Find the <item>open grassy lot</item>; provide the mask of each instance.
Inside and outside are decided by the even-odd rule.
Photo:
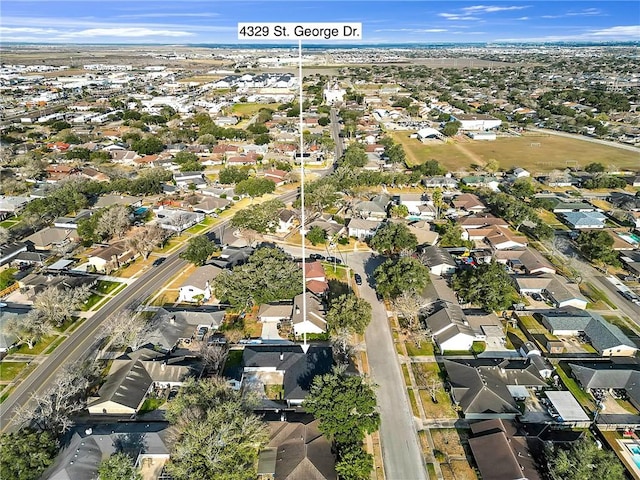
[[[259,110],[263,108],[267,108],[276,111],[280,104],[276,103],[271,104],[253,103],[238,103],[233,105],[232,112],[233,114],[243,116],[251,116],[256,114]]]
[[[14,379],[28,364],[28,362],[18,362],[0,361],[0,381],[10,381]]]
[[[29,349],[28,344],[22,344],[16,349],[11,351],[12,354],[17,354],[38,355],[44,352],[49,346],[54,341],[59,338],[57,335],[51,335],[41,339],[40,341],[36,343],[32,349]]]
[[[464,149],[457,149],[454,143],[424,145],[419,140],[409,138],[408,132],[391,132],[392,138],[404,147],[410,164],[419,164],[431,159],[438,160],[446,169],[457,170],[478,162],[473,156],[485,162],[491,159],[497,160],[501,168],[506,170],[519,166],[534,173],[543,172],[579,165],[584,166],[592,162],[600,162],[606,165],[612,164],[622,168],[638,168],[638,153],[575,139],[556,136],[530,136],[503,138],[488,142],[472,141],[464,143]],[[466,149],[470,155],[463,154]]]
[[[428,363],[412,363],[411,367],[413,371],[417,386],[420,387],[419,394],[424,411],[427,418],[457,418],[458,416],[444,387],[443,381],[443,375],[438,364],[434,362]],[[439,388],[435,394],[436,401],[434,402],[429,391],[423,388],[434,383]]]

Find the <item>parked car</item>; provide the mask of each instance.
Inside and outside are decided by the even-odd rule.
[[[203,340],[208,331],[208,327],[204,326],[200,326],[197,330],[195,337],[196,340]]]
[[[362,285],[362,278],[357,272],[355,275],[354,273],[354,278],[356,285]]]
[[[331,256],[330,256],[326,258],[326,261],[332,263],[339,264],[343,263],[342,262],[339,258]]]
[[[538,301],[544,301],[544,299],[541,294],[537,293],[532,293],[531,297],[535,300]]]
[[[325,256],[324,256],[320,254],[313,253],[309,255],[309,258],[312,260],[325,260]]]

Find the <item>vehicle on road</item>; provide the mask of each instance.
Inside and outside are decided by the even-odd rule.
[[[362,278],[357,272],[355,275],[354,273],[354,278],[356,285],[362,285]]]
[[[159,257],[151,264],[154,266],[158,266],[162,264],[166,259],[166,257]]]

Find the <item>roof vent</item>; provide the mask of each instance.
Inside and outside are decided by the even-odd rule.
[[[280,352],[280,356],[279,357],[281,362],[284,358],[284,353],[282,352]]]

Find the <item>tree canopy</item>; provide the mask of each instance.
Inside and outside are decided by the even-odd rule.
[[[284,207],[284,203],[278,199],[274,199],[238,211],[234,216],[231,221],[232,226],[250,229],[260,233],[274,232],[278,224],[278,217],[279,213]]]
[[[267,193],[271,193],[275,191],[275,183],[269,179],[263,178],[248,178],[237,183],[235,190],[235,193],[239,195],[248,195],[252,198],[261,196]]]
[[[273,301],[291,299],[302,292],[302,271],[299,265],[291,260],[282,250],[276,248],[264,247],[258,249],[252,254],[247,263],[222,272],[214,280],[213,285],[217,298],[237,308],[244,308],[250,305],[257,305]]]
[[[558,448],[554,451],[548,452],[550,472],[556,480],[590,480],[595,479],[622,480],[626,478],[624,467],[613,451],[599,448],[592,440],[583,439],[568,449]]]
[[[341,165],[346,165],[352,167],[362,167],[366,165],[368,160],[366,153],[364,149],[360,144],[356,143],[352,143],[345,151],[343,156],[338,163]]]
[[[429,282],[429,270],[417,259],[410,257],[402,257],[397,260],[389,259],[379,266],[374,272],[374,277],[376,281],[376,290],[383,296],[387,298],[395,298],[405,292],[414,292],[419,293],[426,287]]]
[[[576,240],[581,252],[590,260],[596,262],[606,265],[619,266],[618,253],[613,249],[614,239],[608,232],[602,230],[598,231],[582,231],[578,236]]]
[[[28,429],[24,429],[0,435],[0,471],[3,478],[19,480],[37,480],[47,467],[53,463],[58,450],[57,440],[48,432],[38,432]]]
[[[374,432],[379,428],[380,418],[376,406],[376,398],[373,388],[360,376],[346,374],[343,368],[334,368],[332,372],[314,378],[310,392],[303,403],[304,410],[318,418],[320,431],[338,444],[351,444],[361,442],[365,434]]]
[[[503,265],[493,261],[491,263],[478,265],[475,269],[469,269],[457,274],[453,278],[453,289],[457,292],[458,296],[466,302],[477,304],[489,311],[500,310],[509,307],[512,303],[514,290],[511,284],[510,278]]]
[[[210,256],[217,250],[217,246],[205,235],[199,235],[189,239],[187,247],[180,255],[180,257],[196,265],[203,265]]]
[[[257,457],[260,449],[268,441],[268,433],[265,425],[260,418],[251,412],[239,392],[233,390],[220,378],[211,378],[198,381],[191,379],[184,383],[175,399],[167,405],[166,417],[177,429],[177,436],[171,452],[171,461],[166,465],[169,472],[175,480],[208,479],[251,480],[256,478]]]
[[[338,298],[332,300],[326,318],[330,331],[335,332],[343,329],[351,333],[363,334],[372,319],[372,308],[370,303],[352,293],[340,295]]]
[[[415,250],[417,243],[417,237],[409,230],[408,226],[403,223],[393,222],[387,222],[379,227],[370,241],[370,247],[385,255],[390,255],[397,254],[401,252],[411,251]]]
[[[306,235],[306,239],[312,243],[315,247],[316,244],[325,243],[327,239],[327,232],[320,227],[316,225],[309,230]]]
[[[225,184],[235,184],[240,182],[249,178],[247,171],[234,166],[230,166],[224,168],[220,170],[219,175],[219,179],[220,183]]]

